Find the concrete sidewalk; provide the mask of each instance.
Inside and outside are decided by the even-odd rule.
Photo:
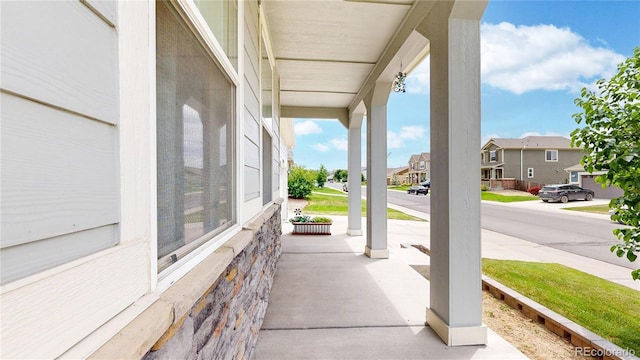
[[[406,242],[417,242],[416,237],[423,238],[426,222],[411,222],[417,229],[402,222],[389,221],[390,259],[370,259],[364,255],[365,236],[346,236],[347,217],[333,217],[332,236],[291,236],[291,224],[283,224],[283,252],[274,281],[265,318],[254,355],[255,359],[508,359],[527,359],[517,349],[489,329],[488,346],[449,347],[425,324],[426,310],[429,303],[429,282],[409,265],[429,265],[429,257],[412,247],[402,248],[400,244]]]
[[[578,255],[514,237],[487,230],[482,230],[482,257],[497,259],[555,263],[561,264],[590,274],[640,291],[640,281],[633,281],[630,274],[631,269]],[[562,208],[604,204],[608,204],[609,200],[596,199],[590,202],[578,201],[565,204],[559,203],[544,203],[540,201],[532,201],[508,203],[486,202],[500,206],[524,208],[540,212],[553,212],[576,216],[603,219],[609,219],[608,215],[565,210]],[[429,223],[413,222],[411,226],[399,229],[405,239],[409,239],[405,243],[421,244],[429,248]],[[429,214],[423,213],[399,206],[388,204],[389,207],[420,218],[429,219]],[[390,230],[388,240],[390,246],[400,246]],[[388,225],[399,221],[403,224],[400,220],[388,220]]]
[[[425,311],[429,303],[429,282],[416,271],[428,273],[430,258],[409,244],[418,244],[430,247],[429,235],[430,223],[425,221],[388,220],[388,246],[391,258],[384,260],[370,259],[363,255],[366,236],[346,236],[347,217],[333,216],[332,236],[291,236],[292,227],[288,222],[283,224],[283,252],[274,281],[267,311],[254,355],[256,359],[510,359],[527,358],[502,338],[489,330],[489,344],[484,346],[447,347],[425,323]],[[640,291],[640,282],[632,281],[628,269],[482,229],[482,256],[488,258],[559,263]],[[538,203],[525,205],[536,211],[553,211],[572,212],[549,207],[557,204]],[[396,206],[388,206],[422,218],[429,218],[427,214]],[[605,216],[575,212],[576,216]],[[582,206],[575,201],[568,206]],[[363,230],[367,220],[363,218]]]

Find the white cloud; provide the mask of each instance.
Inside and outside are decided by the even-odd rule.
[[[325,152],[329,151],[330,148],[327,146],[323,144],[315,143],[317,144],[313,144],[312,147],[314,149],[321,152]]]
[[[309,120],[301,122],[295,124],[294,127],[294,131],[295,135],[305,135],[318,133],[322,133],[322,129],[313,121],[312,120]]]
[[[348,140],[344,138],[337,138],[330,140],[331,145],[332,144],[334,148],[338,150],[342,150],[347,151],[348,149]]]
[[[388,131],[387,134],[387,148],[390,149],[400,148],[404,147],[404,141],[399,135],[392,131]]]
[[[481,47],[482,57],[482,80],[489,85],[519,94],[535,90],[566,90],[575,91],[584,86],[591,86],[598,79],[611,77],[615,72],[618,64],[625,60],[624,56],[608,49],[591,46],[583,37],[567,28],[558,28],[552,25],[518,26],[504,22],[499,24],[482,24],[481,31],[482,43]]]
[[[428,56],[407,76],[406,83],[406,88],[407,92],[412,93],[418,93],[425,94],[429,92],[430,82],[430,59]]]
[[[402,126],[401,129],[400,137],[403,139],[407,139],[414,140],[421,138],[425,136],[426,129],[422,126]]]
[[[387,147],[390,149],[401,148],[405,147],[404,140],[417,140],[425,137],[426,129],[422,126],[402,126],[399,134],[393,131],[387,131]]]

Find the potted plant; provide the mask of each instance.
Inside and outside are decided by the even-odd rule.
[[[292,234],[301,235],[331,235],[331,229],[332,219],[325,217],[317,216],[319,217],[311,217],[307,215],[302,215],[300,209],[296,209],[295,212],[296,216],[289,220],[295,226]]]

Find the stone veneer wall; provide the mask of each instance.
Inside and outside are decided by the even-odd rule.
[[[261,224],[249,224],[247,228],[254,231],[254,237],[246,247],[235,257],[222,274],[201,297],[186,315],[169,329],[144,357],[145,360],[168,359],[249,359],[256,345],[258,332],[262,324],[266,310],[277,263],[281,253],[281,217],[280,206],[277,206],[270,217]]]

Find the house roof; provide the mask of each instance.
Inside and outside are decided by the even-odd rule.
[[[426,152],[423,152],[419,154],[415,154],[411,155],[410,160],[409,158],[409,163],[414,162],[418,162],[421,157],[428,161],[430,161],[430,153]]]
[[[409,163],[417,162],[419,160],[420,154],[415,154],[411,155],[410,160],[409,158]]]
[[[405,166],[401,167],[391,168],[387,169],[387,177],[390,177],[394,175],[395,174],[401,173],[403,171],[408,171],[408,166]]]
[[[564,170],[568,172],[575,171],[585,171],[583,166],[582,165],[578,163],[579,164],[574,165],[564,169]]]
[[[429,52],[429,42],[421,33],[426,17],[439,6],[452,6],[452,12],[482,15],[487,1],[456,1],[443,5],[433,1],[411,0],[360,0],[291,1],[261,0],[262,10],[265,14],[271,48],[266,51],[271,54],[280,76],[281,114],[283,118],[339,118],[343,124],[348,125],[350,111],[364,112],[363,99],[373,88],[376,82],[392,82],[399,71],[410,72]]]
[[[488,148],[492,144],[504,149],[572,149],[576,149],[571,147],[570,139],[560,136],[529,136],[522,138],[492,138],[481,148],[484,149]]]

